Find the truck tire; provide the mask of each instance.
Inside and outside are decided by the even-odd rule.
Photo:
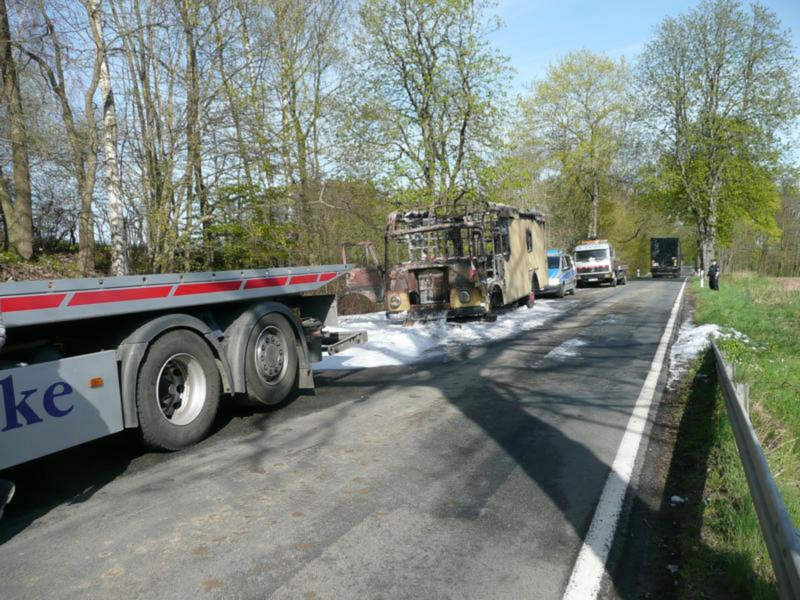
[[[159,450],[178,450],[198,442],[206,436],[216,416],[220,398],[220,376],[213,353],[201,336],[186,330],[172,330],[157,338],[149,347],[138,374],[136,401],[140,427],[144,443],[149,448]]]
[[[616,276],[612,276],[612,277],[611,281],[609,285],[613,288],[617,286],[617,280]]]
[[[260,318],[249,335],[245,357],[245,382],[247,393],[241,400],[242,404],[253,407],[277,405],[286,400],[294,386],[298,371],[298,359],[294,332],[289,322],[282,316],[276,313],[268,313]]]

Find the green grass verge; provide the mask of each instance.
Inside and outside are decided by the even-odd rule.
[[[800,346],[800,292],[791,289],[792,282],[749,275],[723,277],[719,294],[694,283],[693,290],[697,300],[695,318],[697,324],[715,323],[726,328],[732,328],[746,335],[750,342],[739,339],[722,340],[719,345],[737,369],[736,380],[750,385],[750,416],[780,491],[795,524],[800,523]],[[687,578],[702,577],[702,572],[717,571],[719,581],[725,581],[729,592],[739,597],[758,598],[776,598],[774,578],[746,481],[722,400],[718,393],[715,405],[702,520],[702,542],[710,552],[695,557],[686,574]],[[697,369],[712,369],[713,361],[705,360]]]

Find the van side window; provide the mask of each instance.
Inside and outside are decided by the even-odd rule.
[[[527,252],[530,253],[533,251],[533,238],[532,233],[530,230],[526,230],[526,234]]]

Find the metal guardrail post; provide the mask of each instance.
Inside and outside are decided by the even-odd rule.
[[[733,367],[728,365],[716,344],[712,342],[715,355],[718,378],[725,400],[727,411],[758,518],[760,526],[771,560],[780,597],[786,600],[800,599],[800,533],[795,529],[790,516],[780,495],[765,458],[749,417],[749,392],[745,390],[743,400],[736,389],[744,386],[737,386],[733,381]]]

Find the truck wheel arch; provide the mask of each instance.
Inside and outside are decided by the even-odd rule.
[[[245,370],[247,341],[252,329],[264,315],[271,313],[277,313],[283,316],[289,323],[294,333],[298,363],[298,388],[303,389],[313,389],[314,385],[313,381],[305,336],[301,326],[297,321],[291,309],[283,304],[275,302],[266,302],[246,307],[226,328],[223,346],[231,367],[231,388],[234,393],[246,393]]]
[[[117,346],[117,359],[120,364],[120,386],[123,414],[123,423],[126,428],[139,427],[139,421],[136,405],[137,381],[141,365],[149,346],[155,339],[168,332],[178,329],[185,329],[195,332],[205,339],[215,357],[222,382],[223,392],[232,393],[232,373],[229,361],[215,331],[198,318],[188,314],[164,314],[140,325]]]

